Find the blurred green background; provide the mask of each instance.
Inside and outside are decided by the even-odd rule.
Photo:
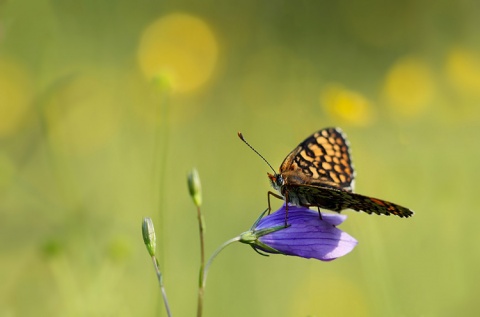
[[[374,216],[347,211],[348,220],[340,227],[359,240],[359,246],[348,256],[329,263],[277,255],[263,258],[244,245],[231,245],[217,259],[210,270],[205,301],[205,316],[479,316],[480,310],[477,294],[480,283],[479,149],[480,121],[480,2],[476,1],[187,1],[3,0],[0,9],[0,316],[165,316],[155,275],[141,237],[141,217],[151,216],[156,224],[159,257],[174,317],[195,315],[199,249],[196,213],[186,187],[186,174],[196,166],[202,179],[207,255],[223,242],[248,229],[266,205],[268,167],[235,136],[239,130],[276,168],[297,144],[314,131],[327,126],[340,126],[348,135],[357,172],[356,191],[408,206],[417,213],[410,219]]]

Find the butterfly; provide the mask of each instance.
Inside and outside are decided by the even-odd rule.
[[[409,217],[413,215],[413,211],[405,207],[383,200],[354,193],[355,173],[350,154],[349,143],[345,135],[340,128],[330,127],[317,131],[300,143],[294,150],[289,153],[282,163],[277,174],[268,161],[246,142],[241,133],[237,135],[266,162],[274,172],[274,174],[267,173],[272,186],[280,195],[270,192],[268,194],[270,207],[270,195],[285,200],[287,206],[291,204],[299,206],[314,207],[339,212],[346,209],[351,209],[365,212],[369,214],[388,215],[395,215],[401,217]]]

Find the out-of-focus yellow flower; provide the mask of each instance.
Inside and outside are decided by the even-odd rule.
[[[49,135],[53,144],[57,149],[71,154],[78,155],[88,154],[102,146],[117,132],[119,123],[120,111],[116,106],[114,98],[116,94],[115,90],[111,82],[107,79],[102,79],[94,75],[85,75],[73,79],[51,95],[45,105],[45,113],[48,127]]]
[[[216,65],[218,54],[218,46],[217,41],[210,27],[202,20],[191,15],[176,13],[159,18],[145,29],[142,34],[138,53],[139,64],[146,77],[152,80],[160,80],[163,85],[167,85],[174,92],[182,93],[191,91],[201,86],[211,77]]]
[[[446,68],[447,75],[450,81],[455,88],[462,93],[476,97],[480,97],[480,55],[464,48],[455,48],[450,51],[447,57],[445,69]]]
[[[426,109],[433,100],[435,92],[435,85],[432,73],[428,65],[420,59],[415,57],[406,57],[397,61],[388,71],[384,85],[384,95],[388,104],[396,114],[411,117],[419,115]]]
[[[327,113],[337,120],[344,124],[347,124],[359,126],[365,126],[373,122],[375,118],[375,114],[370,102],[362,95],[354,91],[349,90],[338,84],[330,84],[321,92],[320,101]]]
[[[0,138],[16,132],[20,126],[28,110],[32,94],[30,81],[29,77],[23,67],[18,63],[12,60],[8,60],[0,57]]]

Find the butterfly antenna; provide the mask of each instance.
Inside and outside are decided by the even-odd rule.
[[[263,159],[272,170],[274,173],[274,175],[278,175],[277,174],[275,171],[275,170],[265,158],[256,150],[245,140],[241,132],[238,132],[238,137],[249,147],[259,156]]]

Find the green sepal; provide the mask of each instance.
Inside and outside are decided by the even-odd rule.
[[[250,244],[255,251],[263,255],[258,249],[271,253],[281,254],[283,253],[269,246],[258,240],[261,237],[268,234],[287,228],[283,225],[279,226],[268,228],[262,229],[257,231],[253,230],[250,230],[241,234],[239,241],[246,244]]]

